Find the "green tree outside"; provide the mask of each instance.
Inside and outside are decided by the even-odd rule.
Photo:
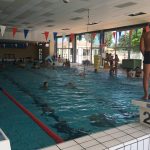
[[[142,29],[139,29],[136,31],[137,30],[133,30],[131,38],[131,49],[129,49],[135,52],[139,52],[141,50],[139,48],[141,35],[142,33]],[[125,36],[125,34],[123,35],[121,35],[120,39],[119,37],[117,48],[118,46],[118,50],[123,50],[127,51],[130,47],[130,43],[129,32],[127,32]]]

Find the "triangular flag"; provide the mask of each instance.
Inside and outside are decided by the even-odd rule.
[[[116,32],[113,32],[113,36],[115,40],[116,37]]]
[[[44,32],[45,37],[46,41],[47,41],[47,40],[49,33],[50,32]]]
[[[58,32],[53,32],[54,41],[56,41],[57,33]]]
[[[86,41],[89,42],[91,42],[91,34],[87,33],[84,35]]]
[[[72,32],[70,35],[70,41],[71,43],[74,39],[74,34]]]
[[[146,32],[149,32],[149,25],[147,25],[146,28]]]
[[[92,33],[92,40],[94,40],[96,35],[96,33]]]
[[[124,39],[124,47],[126,44],[126,32],[125,30]]]
[[[66,35],[63,31],[62,35],[62,39],[64,42],[64,40],[66,36]]]
[[[0,28],[1,28],[1,32],[2,38],[5,32],[6,26],[1,25]]]
[[[15,27],[12,28],[13,36],[14,37],[17,31],[17,28]]]
[[[25,40],[27,36],[29,31],[28,29],[24,29],[24,34]]]
[[[138,29],[138,28],[135,29],[136,35],[137,37]]]
[[[132,35],[132,31],[134,30],[130,30],[129,32],[129,36],[131,39]]]
[[[82,39],[82,34],[80,34],[79,37],[79,41],[83,40]]]
[[[122,32],[120,30],[119,33],[119,39],[121,36]]]

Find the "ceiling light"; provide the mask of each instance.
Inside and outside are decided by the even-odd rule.
[[[64,3],[69,3],[71,1],[69,0],[63,0]]]
[[[89,23],[86,25],[95,25],[99,23],[96,22],[91,22],[93,23]]]
[[[71,30],[68,28],[64,28],[61,30]]]
[[[139,13],[137,13],[127,15],[132,17],[135,16],[143,15],[147,13],[141,12],[137,12]]]

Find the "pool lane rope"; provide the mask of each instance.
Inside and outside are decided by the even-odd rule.
[[[16,105],[26,114],[41,128],[52,138],[53,138],[53,141],[54,139],[56,143],[60,143],[63,142],[63,139],[56,134],[52,131],[43,123],[37,118],[28,110],[22,105],[12,96],[4,89],[0,87],[0,89],[4,95],[8,97],[9,99],[10,100]]]

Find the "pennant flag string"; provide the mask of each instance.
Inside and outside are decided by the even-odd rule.
[[[72,32],[70,35],[70,41],[71,43],[74,39],[74,34]]]
[[[122,32],[120,30],[119,33],[119,39],[121,36]]]
[[[6,26],[1,25],[0,28],[1,30],[1,32],[2,38],[5,32]]]
[[[82,35],[80,33],[79,37],[79,41],[83,40],[82,39]]]
[[[47,41],[49,33],[50,32],[44,32],[45,37],[46,41]]]
[[[124,39],[124,47],[126,44],[126,32],[125,30]]]
[[[64,40],[66,36],[66,35],[63,31],[62,35],[62,39],[64,42]]]
[[[12,28],[13,36],[14,37],[17,31],[17,28],[15,27]]]
[[[54,41],[56,41],[57,33],[58,32],[53,32]]]
[[[132,35],[133,30],[130,30],[129,32],[129,36],[131,39]]]
[[[25,40],[27,36],[29,31],[28,29],[24,29],[24,34]]]
[[[115,40],[116,37],[116,32],[113,32],[113,36]]]
[[[96,36],[96,33],[92,33],[92,40],[94,40]]]
[[[138,29],[138,28],[135,29],[136,35],[137,37]]]
[[[149,25],[147,25],[146,28],[146,32],[149,32]]]

